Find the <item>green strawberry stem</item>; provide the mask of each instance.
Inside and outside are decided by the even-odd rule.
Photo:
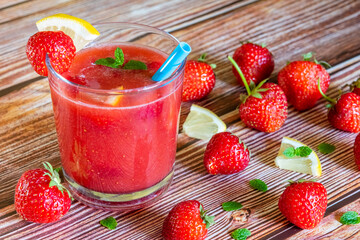
[[[336,100],[333,99],[325,95],[322,91],[320,85],[320,78],[318,78],[318,89],[321,95],[328,101],[333,104],[336,104]]]
[[[239,74],[243,82],[245,87],[249,97],[251,94],[251,92],[248,84],[241,70],[235,61],[231,56],[228,56],[228,58],[235,68]]]
[[[201,204],[200,205],[200,215],[203,220],[203,221],[206,225],[206,228],[208,228],[212,225],[215,224],[214,218],[215,218],[214,216],[210,216],[206,215],[206,210],[205,212]]]
[[[60,176],[58,172],[59,172],[59,168],[53,169],[52,165],[48,162],[44,162],[43,164],[45,169],[49,171],[43,175],[45,176],[49,176],[51,180],[49,184],[49,187],[55,186],[60,190],[62,194],[64,194],[64,190],[66,190],[70,198],[72,198],[71,194],[70,193],[61,183]]]
[[[206,63],[206,59],[205,61],[207,54],[208,53],[203,53],[198,59],[199,62],[203,62]],[[216,68],[216,64],[209,64],[212,69],[215,69]]]

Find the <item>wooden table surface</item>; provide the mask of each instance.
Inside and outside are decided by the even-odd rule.
[[[34,0],[0,0],[0,210],[0,239],[161,239],[162,222],[170,209],[178,202],[188,199],[198,199],[211,215],[215,215],[216,225],[210,228],[207,239],[231,239],[230,234],[232,230],[239,227],[249,229],[253,235],[248,239],[360,239],[360,225],[345,226],[338,221],[341,214],[349,210],[360,211],[360,173],[355,166],[353,154],[353,145],[356,134],[344,132],[331,127],[326,117],[325,100],[320,100],[314,108],[300,113],[289,106],[288,117],[283,127],[277,132],[268,134],[247,128],[241,121],[238,114],[239,94],[245,92],[244,88],[238,86],[227,57],[245,40],[266,44],[275,57],[275,69],[271,80],[276,80],[277,73],[288,61],[301,60],[301,54],[313,51],[318,59],[328,61],[333,66],[328,70],[332,79],[327,94],[331,97],[336,97],[340,87],[355,80],[360,74],[360,0],[273,0],[261,1],[255,0],[233,1],[136,0],[132,1],[80,0],[73,1],[65,0],[48,1]],[[253,153],[250,164],[243,172],[229,176],[212,176],[206,173],[202,160],[207,142],[190,138],[183,134],[179,133],[174,182],[169,191],[161,200],[151,207],[131,212],[109,212],[92,209],[74,200],[70,210],[60,221],[49,224],[37,224],[24,221],[16,213],[14,206],[14,192],[16,184],[23,171],[40,167],[45,160],[60,167],[60,160],[49,89],[47,78],[37,75],[32,69],[26,57],[25,50],[27,39],[36,32],[35,22],[43,17],[62,12],[82,18],[92,23],[104,21],[132,21],[158,27],[189,43],[194,50],[189,57],[195,59],[202,53],[207,52],[209,61],[217,64],[216,73],[217,83],[211,94],[196,103],[213,111],[227,124],[229,130],[241,138]],[[313,230],[302,230],[289,223],[281,214],[276,205],[288,179],[312,178],[308,175],[278,169],[274,163],[283,135],[293,137],[316,149],[319,143],[325,142],[336,145],[336,151],[328,155],[318,154],[322,164],[323,174],[319,180],[328,190],[328,208],[322,223]],[[251,215],[246,223],[236,222],[230,213],[222,211],[221,202],[238,201],[251,210]],[[247,181],[258,177],[268,183],[269,190],[265,193],[252,190]],[[108,230],[101,226],[98,221],[109,216],[115,217],[119,224],[117,230]],[[189,110],[191,103],[182,103],[180,130]]]

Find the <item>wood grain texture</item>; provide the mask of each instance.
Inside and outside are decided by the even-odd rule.
[[[240,45],[239,40],[249,40],[260,43],[265,42],[275,57],[276,67],[271,80],[276,80],[276,73],[289,61],[301,59],[301,54],[311,51],[315,52],[318,59],[327,61],[334,66],[329,69],[331,84],[327,94],[331,97],[336,97],[340,87],[356,79],[360,74],[360,1],[318,1],[275,0],[261,1],[121,1],[19,1],[11,5],[0,4],[0,43],[0,204],[0,239],[161,239],[161,228],[163,219],[175,203],[187,199],[198,199],[211,215],[215,215],[217,224],[210,228],[208,239],[230,239],[230,232],[237,227],[246,227],[253,233],[249,239],[264,239],[287,228],[294,229],[279,212],[277,202],[287,179],[311,178],[310,176],[276,168],[274,162],[282,137],[287,136],[299,139],[314,149],[322,142],[334,144],[338,149],[330,155],[319,155],[324,173],[320,180],[328,191],[329,205],[336,203],[360,187],[360,175],[354,163],[352,148],[356,134],[347,133],[332,128],[326,118],[325,100],[320,100],[314,108],[304,112],[297,112],[290,105],[288,117],[283,127],[277,132],[268,134],[247,128],[240,120],[236,108],[239,104],[239,94],[245,91],[237,85],[226,57]],[[209,96],[196,103],[213,111],[223,119],[229,130],[241,138],[253,153],[249,167],[241,173],[230,176],[211,176],[206,173],[202,161],[207,142],[190,138],[183,133],[179,134],[174,181],[168,193],[156,204],[147,208],[130,212],[108,212],[91,209],[75,201],[69,212],[61,221],[50,224],[33,224],[20,219],[15,211],[13,203],[14,188],[19,177],[25,170],[41,167],[41,162],[47,161],[59,167],[60,161],[47,78],[39,77],[31,70],[24,53],[27,38],[36,31],[34,24],[36,20],[56,12],[63,12],[84,18],[91,22],[106,21],[136,21],[171,30],[173,35],[190,44],[193,49],[190,58],[194,58],[207,51],[209,62],[217,64],[216,74],[217,80],[215,88]],[[339,214],[348,210],[360,210],[359,201],[353,201],[334,213],[330,211],[317,229],[302,231],[297,229],[289,239],[347,239],[360,239],[359,226],[342,226],[338,221]],[[227,201],[238,201],[251,210],[250,219],[244,224],[235,223],[230,213],[221,210],[221,203]],[[269,191],[263,194],[248,187],[248,181],[258,177],[268,183]],[[109,231],[99,225],[100,220],[111,215],[117,219],[119,226],[115,231]],[[181,124],[185,121],[191,103],[182,103]]]

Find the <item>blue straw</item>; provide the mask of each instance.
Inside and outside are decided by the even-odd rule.
[[[154,81],[162,81],[170,77],[173,72],[174,72],[187,56],[191,51],[191,46],[184,42],[181,42],[174,50],[162,65],[153,76],[152,79]]]

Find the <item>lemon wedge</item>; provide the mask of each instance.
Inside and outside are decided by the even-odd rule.
[[[116,106],[118,105],[120,101],[123,96],[121,95],[118,95],[114,96],[108,96],[106,99],[106,103],[112,106]],[[124,88],[125,87],[121,86],[115,89],[119,90],[123,90]]]
[[[209,110],[194,104],[190,107],[190,112],[187,117],[183,125],[183,129],[184,133],[190,137],[205,140],[209,140],[213,135],[217,133],[226,131],[226,125],[216,114]]]
[[[81,50],[86,44],[92,41],[100,35],[100,34],[91,24],[84,20],[70,15],[60,13],[46,17],[36,22],[36,25],[39,31],[62,31],[70,37],[71,37],[73,41],[77,51]]]
[[[280,148],[279,152],[275,160],[275,165],[281,169],[293,170],[292,171],[308,174],[318,177],[320,177],[322,172],[320,160],[313,150],[307,157],[295,156],[289,157],[284,155],[285,150],[291,147],[295,149],[301,147],[307,147],[306,145],[294,139],[287,137],[283,137]]]

